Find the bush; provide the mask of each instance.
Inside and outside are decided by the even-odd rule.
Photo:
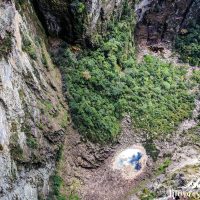
[[[61,177],[60,177],[56,172],[55,175],[51,176],[51,180],[52,184],[53,194],[50,195],[49,199],[53,199],[51,198],[58,200],[66,200],[66,196],[62,195],[60,191],[63,184],[63,181]]]
[[[69,200],[80,200],[79,196],[76,194],[72,194],[69,196]]]
[[[132,24],[127,20],[122,20],[117,23],[109,24],[108,29],[108,35],[98,40],[99,46],[93,50],[88,49],[75,51],[68,48],[59,53],[62,57],[57,56],[55,60],[59,65],[63,75],[63,88],[66,92],[73,121],[77,129],[85,136],[91,140],[97,142],[110,142],[116,139],[120,131],[120,121],[126,113],[130,114],[133,120],[134,127],[141,129],[153,135],[171,133],[181,120],[190,117],[194,104],[194,97],[189,95],[188,91],[189,85],[186,79],[187,70],[183,67],[177,67],[151,56],[146,56],[141,64],[136,64],[135,59],[135,50],[133,41]]]
[[[155,200],[156,196],[156,193],[151,191],[146,188],[143,190],[143,192],[141,196],[140,195],[141,200]]]
[[[22,33],[22,41],[23,43],[22,50],[28,53],[28,54],[32,59],[36,60],[37,57],[36,52],[34,46],[31,41],[28,37],[29,36],[27,36]]]
[[[162,164],[161,163],[157,170],[157,172],[158,174],[165,173],[167,168],[171,163],[172,162],[170,158],[166,158]]]
[[[186,34],[180,35],[177,37],[175,45],[176,50],[180,55],[181,60],[190,64],[191,65],[195,66],[199,66],[200,64],[200,25],[198,24],[192,24],[188,30],[187,29]]]
[[[29,135],[27,138],[26,142],[28,147],[29,147],[33,149],[37,149],[38,147],[38,143],[36,139],[32,136]]]

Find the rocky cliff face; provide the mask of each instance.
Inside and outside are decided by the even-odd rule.
[[[49,193],[49,178],[55,169],[55,164],[56,156],[59,150],[60,144],[63,140],[67,123],[67,119],[66,106],[63,100],[61,89],[61,78],[59,72],[52,63],[46,48],[45,39],[43,36],[43,31],[39,26],[39,22],[36,17],[31,6],[27,1],[25,4],[15,4],[9,0],[0,3],[0,92],[0,199],[4,200],[19,199],[33,199],[44,198]],[[18,11],[15,6],[18,6]],[[25,12],[22,11],[26,8]]]
[[[90,41],[92,37],[96,32],[101,34],[106,30],[106,26],[110,19],[120,17],[123,7],[126,2],[130,3],[135,1],[116,0],[108,1],[94,0],[90,1],[62,0],[55,1],[33,0],[34,4],[40,18],[49,35],[61,37],[70,42],[77,42],[82,43]],[[185,0],[181,1],[177,0],[166,0],[162,1],[158,0],[141,0],[136,5],[136,12],[138,19],[136,34],[138,43],[145,42],[148,44],[154,44],[162,42],[169,42],[173,40],[175,35],[183,28],[187,26],[192,20],[199,18],[199,0]],[[131,3],[130,6],[134,6]]]
[[[45,32],[35,13],[34,9],[35,8],[40,19],[49,35],[51,35],[64,38],[71,42],[82,40],[94,31],[103,29],[104,23],[112,16],[111,14],[121,6],[122,1],[91,1],[86,3],[62,1],[32,1],[34,8],[33,7],[30,1],[1,1],[0,6],[0,110],[0,199],[4,200],[17,199],[46,199],[50,191],[49,187],[50,177],[54,172],[56,168],[56,161],[63,142],[65,138],[65,129],[68,123],[67,108],[62,93],[61,75],[58,70],[53,64],[47,50],[47,42]]]
[[[91,38],[92,34],[97,32],[101,33],[105,31],[106,25],[111,17],[115,17],[120,16],[124,2],[124,0],[107,0],[103,1],[99,0],[84,1],[74,0],[59,0],[55,1],[51,0],[50,1],[42,0],[34,0],[33,2],[41,20],[46,29],[47,33],[52,36],[57,36],[63,38],[69,42],[77,42],[82,43],[87,42],[87,38]]]
[[[191,22],[199,17],[199,12],[200,8],[198,5],[200,0],[172,0],[174,1],[168,0],[161,1],[159,0],[142,0],[136,8],[137,15],[139,20],[137,25],[136,34],[137,39],[138,43],[157,44],[161,42],[169,42],[173,40],[175,36],[182,28],[187,26]]]

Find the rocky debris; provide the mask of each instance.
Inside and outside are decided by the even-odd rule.
[[[124,199],[128,192],[149,174],[152,168],[151,159],[147,161],[147,171],[145,167],[140,174],[132,179],[125,179],[119,170],[113,170],[113,159],[118,153],[127,148],[135,144],[141,145],[142,136],[135,134],[134,133],[131,127],[131,120],[129,116],[126,116],[122,122],[122,135],[116,143],[102,146],[102,145],[90,143],[89,141],[83,141],[80,135],[70,127],[68,127],[68,136],[65,142],[63,154],[64,158],[62,159],[60,173],[61,176],[64,180],[65,185],[67,186],[67,190],[65,194],[69,195],[71,193],[78,193],[81,199],[88,200],[94,200],[92,199],[101,200],[99,199],[111,200]],[[77,179],[74,182],[74,176]]]
[[[157,199],[169,199],[168,194],[169,196],[169,189],[177,190],[185,186],[190,182],[198,177],[199,177],[200,167],[200,161],[199,156],[200,148],[195,141],[191,141],[193,136],[194,138],[194,133],[190,134],[187,129],[181,133],[179,129],[178,131],[173,133],[170,137],[159,139],[160,138],[155,139],[156,146],[160,152],[157,160],[154,164],[155,167],[154,172],[163,163],[165,158],[170,158],[171,162],[169,166],[163,171],[159,174],[155,174],[149,179],[145,185],[145,188],[147,188],[156,195]],[[141,196],[142,190],[140,190],[137,194],[138,197]],[[195,130],[195,134],[199,129]]]
[[[45,132],[44,135],[50,142],[54,144],[59,144],[57,143],[62,144],[64,142],[65,136],[64,138],[65,134],[65,131],[62,129],[52,132]]]
[[[176,174],[174,178],[175,182],[175,186],[176,188],[183,187],[186,183],[184,178],[184,174],[180,173],[179,173],[177,174]]]

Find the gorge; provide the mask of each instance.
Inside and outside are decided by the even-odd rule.
[[[0,0],[0,200],[47,200],[140,200],[169,199],[169,188],[177,190],[196,180],[200,177],[200,132],[199,123],[200,101],[199,96],[200,70],[200,0],[50,0]],[[185,197],[185,199],[199,199],[195,197]],[[199,187],[194,191],[199,193]]]

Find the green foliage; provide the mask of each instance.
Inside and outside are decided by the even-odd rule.
[[[53,109],[53,105],[50,101],[46,100],[47,101],[43,101],[42,103],[44,106],[44,113],[48,113],[49,112]]]
[[[142,195],[140,196],[141,200],[154,200],[156,198],[156,194],[153,192],[145,188],[143,191]]]
[[[26,0],[16,0],[16,2],[18,2],[22,7],[26,2]]]
[[[168,63],[161,61],[150,56],[146,56],[144,62],[138,65],[132,70],[129,73],[132,79],[129,89],[131,89],[130,102],[131,115],[134,120],[134,126],[142,129],[153,134],[165,134],[171,132],[177,126],[179,122],[186,118],[190,117],[192,109],[194,105],[194,97],[188,93],[188,89],[189,85],[186,80],[186,70],[182,67],[175,67]]]
[[[26,142],[28,147],[33,148],[31,149],[36,149],[38,146],[37,140],[32,136],[28,136]]]
[[[14,120],[11,124],[11,128],[10,131],[13,132],[17,132],[18,128],[17,124]]]
[[[80,200],[79,196],[76,194],[72,194],[69,196],[69,200]]]
[[[56,160],[58,164],[59,164],[59,163],[63,157],[63,145],[61,145],[57,148],[59,148],[57,153],[56,156]]]
[[[37,57],[35,49],[31,41],[28,36],[27,36],[23,34],[22,35],[22,40],[23,44],[22,49],[23,51],[27,52],[32,59],[36,60]]]
[[[130,47],[131,33],[128,38],[126,34],[122,31],[126,30],[130,34],[130,27],[125,22],[118,24],[118,27],[113,27],[110,32],[111,39],[108,37],[105,41],[101,41],[101,47],[95,51],[87,52],[83,52],[83,54],[79,54],[78,60],[75,55],[68,49],[64,52],[62,62],[60,63],[61,69],[65,74],[63,78],[69,92],[69,105],[71,109],[73,119],[79,131],[92,140],[101,142],[114,140],[116,137],[120,130],[119,121],[123,113],[118,113],[116,109],[120,110],[124,103],[123,99],[119,99],[123,91],[124,83],[120,81],[119,73],[120,73],[121,69],[120,65],[127,62],[128,59],[126,53]]]
[[[198,85],[200,82],[200,70],[198,69],[194,70],[193,69],[192,77],[191,78],[192,82],[194,85]]]
[[[27,123],[23,123],[21,129],[21,131],[25,133],[26,135],[26,143],[29,148],[36,149],[38,148],[38,143],[35,137],[32,136],[31,126],[26,122]]]
[[[52,199],[61,200],[66,200],[66,197],[65,196],[61,194],[60,190],[63,184],[63,181],[61,177],[57,174],[56,174],[52,176],[51,179],[52,185],[53,195],[51,195],[55,197]]]
[[[166,169],[171,163],[172,162],[170,158],[166,158],[164,162],[161,164],[160,165],[157,170],[157,173],[162,174],[160,173],[165,173]]]
[[[41,60],[43,64],[47,69],[48,67],[48,63],[47,58],[44,52],[44,50],[42,50],[42,56]]]
[[[76,0],[74,1],[73,1],[71,5],[75,8],[75,12],[78,14],[80,14],[84,12],[85,11],[85,7],[84,3],[79,1],[80,0]]]
[[[188,33],[181,35],[178,36],[176,40],[175,47],[177,51],[180,55],[180,57],[183,61],[188,63],[191,65],[195,66],[199,66],[200,64],[200,25],[198,24],[194,24],[188,29]]]
[[[0,40],[0,58],[1,58],[8,55],[8,53],[10,53],[12,46],[12,38],[10,33],[7,33],[4,39]]]
[[[156,161],[160,151],[156,148],[156,146],[153,141],[153,140],[152,136],[151,138],[147,139],[145,143],[143,144],[145,149],[147,153],[148,154],[150,155],[154,162],[155,161]]]
[[[67,129],[68,121],[68,116],[67,112],[65,112],[61,119],[60,123],[61,127],[65,129],[66,127]]]
[[[59,53],[62,57],[57,56],[56,61],[60,67],[63,75],[64,89],[66,92],[73,121],[76,127],[81,133],[92,141],[101,142],[108,142],[116,139],[120,131],[120,121],[126,113],[130,114],[133,120],[133,124],[135,128],[141,129],[154,135],[170,133],[178,124],[182,119],[190,117],[194,104],[194,97],[189,95],[188,91],[189,85],[186,79],[186,68],[182,67],[174,66],[151,56],[146,56],[142,63],[136,65],[134,44],[132,40],[133,37],[132,22],[126,19],[119,22],[109,24],[107,36],[98,38],[98,47],[94,50],[72,51],[68,48]]]
[[[23,150],[20,146],[18,142],[18,135],[19,134],[15,133],[11,135],[10,140],[10,146],[9,144],[11,156],[14,160],[19,161],[19,162],[23,160]]]
[[[52,179],[53,184],[53,188],[55,195],[58,195],[59,193],[60,188],[62,184],[62,180],[60,176],[56,175],[55,175],[51,177]]]

